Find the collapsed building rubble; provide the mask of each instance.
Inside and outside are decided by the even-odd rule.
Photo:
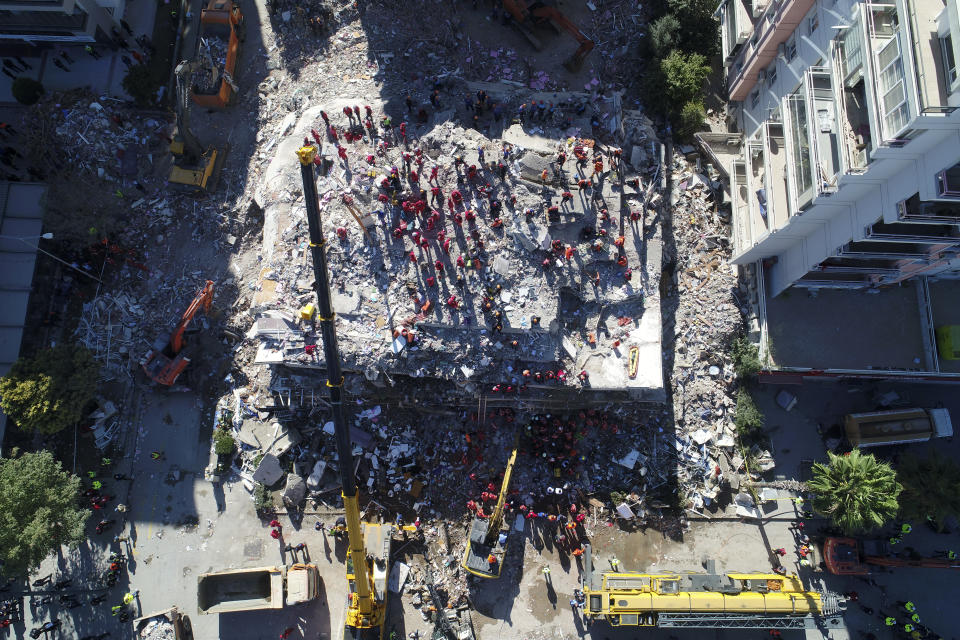
[[[498,142],[448,121],[407,145],[388,130],[350,149],[368,160],[339,164],[334,151],[325,149],[331,170],[320,182],[341,339],[347,368],[382,386],[398,375],[454,380],[468,392],[508,392],[549,384],[634,392],[634,399],[656,401],[662,398],[659,345],[659,240],[644,237],[645,208],[657,205],[646,189],[657,167],[641,166],[642,177],[627,172],[610,148],[596,157],[604,168],[595,174],[571,158],[596,144],[592,139],[531,137],[514,124]],[[300,310],[315,304],[305,248],[306,224],[294,177],[293,149],[320,123],[320,107],[311,107],[295,122],[289,113],[268,145],[278,148],[257,196],[265,211],[263,258],[250,310],[256,319],[246,337],[258,339],[255,364],[323,368],[316,332]],[[569,155],[568,165],[557,161],[560,154]],[[384,188],[388,179],[401,189]],[[652,138],[643,147],[656,148]],[[633,157],[648,158],[646,150]]]
[[[673,201],[671,226],[675,243],[665,260],[669,266],[664,272],[676,286],[673,293],[664,299],[665,313],[672,321],[672,333],[665,331],[664,353],[667,369],[671,369],[674,415],[676,422],[680,483],[685,489],[688,507],[698,512],[710,507],[722,492],[739,490],[743,459],[737,444],[734,422],[736,379],[728,345],[740,332],[746,310],[738,296],[738,271],[727,263],[730,255],[728,216],[724,215],[721,185],[702,168],[699,159],[691,161],[678,153],[672,166]]]

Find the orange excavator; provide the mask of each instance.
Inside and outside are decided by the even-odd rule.
[[[823,544],[824,561],[828,571],[835,575],[866,575],[870,573],[870,566],[960,569],[960,559],[946,557],[903,557],[891,554],[886,544],[881,541],[871,540],[859,541],[853,538],[828,537]]]
[[[502,0],[504,9],[510,13],[521,32],[538,50],[542,48],[540,41],[532,32],[529,25],[538,26],[551,25],[556,31],[558,26],[572,35],[579,42],[579,47],[563,65],[570,71],[578,71],[584,60],[594,47],[594,42],[579,29],[568,17],[555,7],[542,0],[535,0],[531,2],[524,0]]]
[[[214,293],[214,281],[207,280],[205,285],[197,294],[171,333],[162,335],[157,339],[141,363],[148,378],[154,382],[166,386],[174,385],[179,375],[184,371],[191,361],[184,349],[185,345],[185,335],[187,328],[198,311],[202,308],[204,313],[208,313],[211,307]]]

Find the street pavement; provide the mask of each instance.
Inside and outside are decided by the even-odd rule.
[[[279,565],[293,562],[255,513],[251,496],[235,474],[220,485],[203,480],[203,470],[210,460],[211,413],[194,394],[149,393],[139,405],[136,439],[130,438],[131,455],[120,463],[134,475],[124,502],[129,505],[122,544],[130,558],[128,575],[111,591],[103,605],[65,610],[56,602],[38,608],[16,635],[58,615],[64,622],[64,638],[112,630],[112,638],[130,637],[131,627],[110,616],[110,609],[129,590],[140,590],[135,615],[176,606],[190,616],[198,639],[233,638],[239,640],[276,637],[289,626],[297,629],[292,638],[336,638],[346,596],[342,550],[313,528],[315,518],[308,515],[299,530],[283,515],[284,543],[306,542],[311,560],[319,566],[324,584],[319,601],[284,610],[201,616],[196,611],[197,576],[204,572],[235,568]],[[614,556],[624,571],[702,571],[704,560],[715,560],[718,571],[770,571],[770,549],[786,547],[785,566],[812,585],[843,593],[856,590],[861,598],[846,613],[848,631],[807,632],[806,637],[856,638],[872,631],[882,640],[895,637],[882,623],[880,612],[895,611],[897,600],[915,601],[924,623],[950,638],[956,578],[953,572],[921,569],[897,569],[873,576],[873,585],[861,579],[827,575],[799,566],[791,524],[797,519],[793,502],[782,500],[771,506],[761,523],[741,521],[724,510],[693,519],[682,535],[669,536],[654,530],[627,532],[600,524],[591,531],[597,567],[607,567]],[[763,638],[766,631],[693,631],[657,629],[614,629],[602,624],[586,627],[568,603],[579,583],[579,568],[531,537],[528,530],[522,557],[523,572],[519,580],[474,590],[478,610],[474,617],[478,637],[619,639],[624,638]],[[763,387],[754,394],[767,419],[777,463],[776,476],[787,479],[801,477],[807,461],[825,459],[823,446],[816,434],[816,423],[831,424],[846,412],[873,408],[873,397],[888,390],[885,386],[852,387],[834,382],[787,388],[798,397],[798,406],[787,414],[774,403],[777,387]],[[73,576],[78,589],[105,570],[111,537],[120,531],[117,527],[78,550],[51,557],[37,575]],[[898,392],[918,407],[944,404],[960,417],[960,403],[946,386],[899,385]],[[960,547],[957,533],[938,535],[917,522],[904,543],[923,553]],[[400,634],[431,631],[416,609],[393,598],[390,626]],[[921,453],[936,448],[947,455],[960,455],[956,441],[908,447]],[[551,585],[547,586],[542,568],[549,565]],[[163,460],[151,460],[151,451],[163,451]],[[784,632],[785,637],[801,638],[804,632]],[[98,592],[76,596],[84,603]],[[824,522],[807,521],[808,531]],[[432,558],[442,557],[438,549],[432,549]],[[323,518],[330,526],[333,515]]]

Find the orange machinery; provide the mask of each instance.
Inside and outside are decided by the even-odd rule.
[[[528,27],[531,23],[536,26],[552,23],[570,33],[579,42],[579,47],[574,53],[564,64],[567,69],[573,71],[579,70],[585,58],[594,47],[594,42],[587,36],[568,18],[559,9],[541,0],[530,2],[526,0],[503,0],[503,6],[511,15],[520,29],[536,48],[541,48],[539,41],[530,31]]]
[[[227,44],[226,56],[219,80],[213,93],[200,93],[193,87],[190,92],[192,100],[199,106],[209,108],[223,108],[229,104],[237,91],[237,87],[233,77],[239,60],[241,42],[244,38],[243,17],[239,5],[230,0],[211,0],[201,12],[197,56],[200,57],[200,46],[203,38],[213,36],[219,37],[225,40]]]
[[[171,387],[191,361],[184,350],[186,330],[196,313],[202,308],[208,314],[212,303],[214,292],[214,281],[207,280],[204,288],[199,291],[171,333],[162,335],[156,340],[142,362],[143,369],[150,380],[159,384]]]
[[[867,575],[870,571],[869,566],[937,568],[950,569],[960,569],[960,560],[952,560],[942,557],[901,558],[890,554],[881,541],[867,541],[861,542],[853,538],[828,537],[823,544],[824,561],[829,572],[836,575]]]

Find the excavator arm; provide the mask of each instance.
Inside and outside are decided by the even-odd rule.
[[[587,56],[594,47],[594,42],[575,25],[568,17],[555,7],[538,0],[528,4],[526,0],[502,0],[505,10],[510,13],[518,25],[525,26],[528,21],[536,23],[538,22],[551,21],[557,26],[565,30],[573,36],[580,45],[571,57],[564,64],[569,70],[574,71],[578,70]]]
[[[189,85],[192,74],[204,66],[195,60],[190,62],[184,61],[178,64],[175,70],[176,84],[176,98],[175,105],[177,129],[183,142],[183,153],[186,157],[188,163],[195,164],[203,154],[203,149],[199,141],[193,132],[190,125],[190,94]]]
[[[186,329],[198,311],[202,308],[204,313],[208,313],[211,306],[214,292],[214,281],[207,280],[203,289],[199,292],[191,303],[174,329],[170,341],[170,347],[174,353],[178,353],[182,350],[184,341],[183,337]]]
[[[494,544],[502,526],[504,506],[510,483],[513,469],[517,458],[518,449],[515,447],[507,463],[497,502],[489,520],[488,540],[488,544]]]
[[[584,60],[594,47],[594,42],[579,29],[574,23],[555,7],[544,5],[531,10],[531,14],[536,17],[550,20],[573,36],[580,45],[571,57],[564,64],[569,70],[576,71],[581,67]]]

